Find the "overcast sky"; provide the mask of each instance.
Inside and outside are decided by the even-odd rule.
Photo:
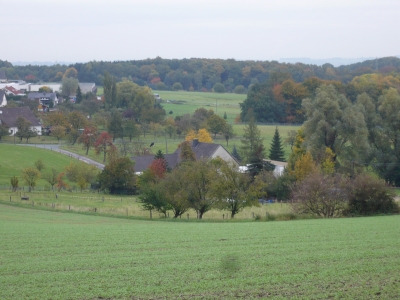
[[[11,61],[56,61],[83,62],[93,60],[104,60],[108,61],[153,58],[157,56],[164,58],[233,58],[239,60],[275,60],[292,57],[307,57],[316,59],[337,57],[348,58],[393,56],[400,54],[399,24],[400,8],[400,0],[248,0],[244,1],[218,0],[76,0],[1,0],[1,10],[0,27],[2,31],[2,40],[0,50],[0,59]]]

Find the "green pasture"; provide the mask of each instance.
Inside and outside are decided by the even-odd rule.
[[[64,167],[68,165],[72,162],[79,163],[79,161],[68,156],[57,152],[32,146],[21,146],[9,144],[0,144],[0,157],[2,158],[0,164],[0,185],[10,185],[10,178],[16,175],[19,179],[19,185],[23,187],[24,183],[21,176],[23,168],[34,167],[34,162],[41,158],[45,166],[41,173],[50,172],[52,168],[53,168],[60,172],[64,172]],[[41,179],[37,181],[37,185],[42,187],[48,185],[48,184],[45,180]]]
[[[400,216],[273,222],[228,222],[224,223],[200,222],[156,222],[52,212],[0,205],[0,226],[3,235],[0,241],[0,299],[250,299],[254,298],[291,299],[396,299],[400,297],[399,265],[400,231]]]
[[[104,94],[104,90],[103,86],[97,86],[97,95],[99,95],[99,96]]]
[[[224,93],[212,93],[198,92],[176,91],[153,91],[156,93],[165,101],[162,104],[168,115],[173,117],[186,114],[191,114],[198,108],[205,107],[203,108],[215,110],[213,111],[222,117],[226,111],[228,122],[233,123],[234,119],[240,112],[240,108],[239,103],[243,102],[246,98],[248,96],[244,94]],[[170,110],[174,113],[169,114]]]
[[[2,143],[17,144],[58,144],[57,138],[55,138],[51,136],[38,136],[30,138],[27,143],[26,139],[22,139],[22,142],[18,137],[10,136],[4,136],[0,139]],[[1,143],[0,145],[1,148]]]
[[[23,191],[14,192],[7,190],[0,190],[0,203],[14,203],[20,206],[59,211],[71,211],[81,213],[94,213],[104,215],[110,215],[124,217],[144,218],[149,219],[150,215],[149,211],[145,211],[136,196],[123,196],[111,195],[86,191],[81,192],[77,191],[72,192],[64,191],[44,191],[39,189],[31,192]],[[257,216],[265,219],[268,213],[269,217],[280,219],[293,218],[294,215],[289,204],[283,203],[267,204],[246,208],[235,216],[235,220],[252,220]],[[229,220],[229,211],[214,209],[204,214],[204,220]],[[196,213],[192,208],[180,218],[192,220],[196,218]],[[159,219],[165,217],[153,211],[152,216],[153,219]],[[21,200],[21,196],[25,196],[29,197],[29,201]],[[172,213],[170,212],[170,218],[172,218]]]

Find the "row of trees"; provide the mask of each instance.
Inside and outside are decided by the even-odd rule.
[[[309,78],[300,83],[296,83],[289,73],[280,73],[272,75],[265,83],[259,84],[255,84],[249,91],[246,100],[241,105],[241,121],[248,121],[252,116],[259,122],[303,123],[307,118],[305,110],[302,105],[303,99],[314,97],[317,89],[323,85],[333,85],[335,88],[348,102],[355,103],[359,95],[365,93],[375,101],[382,95],[386,89],[394,88],[400,91],[400,75],[367,74],[354,77],[351,81],[346,84],[339,81],[331,80],[322,80],[316,77]]]
[[[166,216],[168,211],[172,211],[175,219],[185,213],[188,209],[193,208],[197,213],[198,218],[201,219],[206,212],[214,208],[229,210],[232,218],[245,207],[254,205],[258,205],[258,199],[259,189],[256,182],[252,182],[251,178],[248,174],[241,173],[236,165],[232,163],[228,163],[220,159],[208,160],[196,160],[194,154],[190,153],[191,149],[187,142],[183,142],[182,146],[182,162],[178,167],[167,173],[168,167],[167,163],[160,152],[156,157],[150,167],[138,179],[138,184],[140,191],[140,199],[144,208],[150,211],[156,211]]]
[[[314,76],[325,80],[336,80],[347,83],[357,76],[369,73],[379,73],[386,74],[400,71],[400,58],[390,57],[367,61],[347,66],[335,67],[328,63],[320,66],[298,63],[294,64],[282,63],[275,61],[237,61],[233,59],[224,60],[220,59],[201,59],[197,58],[185,59],[163,59],[158,57],[154,59],[109,62],[93,61],[86,63],[78,63],[68,66],[64,65],[44,66],[14,66],[8,62],[0,61],[0,69],[5,71],[9,79],[23,79],[30,82],[45,81],[60,81],[66,77],[73,77],[82,82],[95,82],[102,86],[105,72],[112,74],[119,81],[126,78],[142,86],[147,85],[154,89],[170,89],[176,84],[180,84],[183,90],[211,91],[216,84],[222,84],[225,90],[230,92],[240,85],[246,88],[253,84],[266,82],[275,73],[289,73],[295,82],[301,82]],[[72,67],[78,72],[65,72]]]
[[[41,179],[45,180],[50,186],[53,191],[55,186],[59,191],[70,188],[67,182],[65,182],[65,177],[72,183],[77,184],[81,190],[81,191],[86,188],[91,184],[95,182],[98,171],[95,167],[91,165],[87,166],[80,163],[71,163],[65,167],[65,172],[59,172],[56,168],[52,168],[46,172],[46,166],[41,158],[34,162],[34,166],[25,168],[22,171],[21,177],[28,186],[30,191],[35,188],[38,180]],[[19,180],[17,176],[13,176],[10,180],[13,191],[16,191],[19,186]]]

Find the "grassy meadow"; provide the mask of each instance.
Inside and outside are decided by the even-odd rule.
[[[217,114],[222,117],[226,111],[228,123],[232,123],[237,115],[240,114],[240,108],[239,104],[245,100],[247,96],[246,94],[222,93],[189,92],[185,91],[155,91],[153,92],[159,94],[163,101],[168,101],[162,103],[162,104],[168,115],[174,117],[188,113],[192,114],[197,108],[203,107],[207,109],[212,109]],[[174,113],[169,114],[170,110]]]
[[[145,211],[136,196],[125,196],[111,195],[86,191],[81,192],[79,191],[70,192],[66,191],[57,192],[37,190],[32,192],[22,191],[13,192],[8,190],[0,190],[0,203],[10,203],[18,205],[22,207],[34,207],[41,209],[56,211],[71,211],[79,213],[94,213],[98,215],[124,217],[150,219],[150,215],[149,211]],[[245,208],[235,216],[235,220],[254,220],[254,217],[258,216],[264,220],[268,214],[269,220],[277,219],[280,220],[295,218],[292,210],[289,204],[283,203],[275,203]],[[229,211],[223,210],[213,209],[204,214],[203,221],[218,221],[229,220]],[[196,219],[196,211],[190,208],[181,218],[185,220],[192,220]],[[156,212],[152,212],[152,219],[164,219],[164,216]],[[28,196],[30,201],[21,200],[21,196]],[[170,218],[172,220],[172,213],[169,211]]]
[[[394,299],[400,297],[400,281],[398,276],[400,237],[400,216],[273,222],[235,222],[219,223],[157,222],[101,217],[28,209],[0,204],[0,226],[2,233],[0,244],[0,299],[238,299],[264,298],[281,299]]]
[[[30,167],[34,167],[34,163],[39,159],[43,161],[45,168],[42,173],[50,172],[52,168],[53,168],[60,172],[64,171],[64,167],[68,165],[72,162],[79,163],[79,161],[68,156],[59,153],[55,151],[33,147],[34,146],[21,146],[9,144],[0,144],[0,157],[2,158],[0,164],[0,185],[10,185],[10,178],[16,175],[19,179],[19,185],[22,186],[24,185],[21,175],[24,168]],[[40,178],[36,184],[41,187],[48,185],[46,181]]]

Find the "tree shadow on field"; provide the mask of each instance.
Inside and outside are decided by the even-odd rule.
[[[241,267],[241,263],[239,258],[237,255],[233,254],[229,254],[222,257],[220,264],[220,271],[222,275],[232,277],[236,275],[239,271]]]

